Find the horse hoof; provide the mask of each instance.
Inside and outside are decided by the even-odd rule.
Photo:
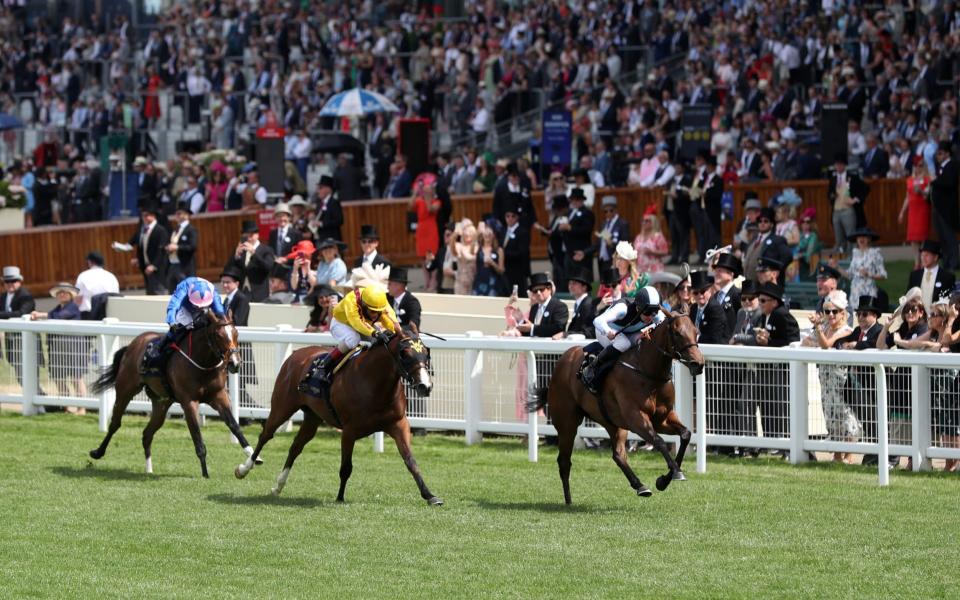
[[[658,491],[664,491],[668,486],[671,480],[670,476],[666,475],[662,475],[657,478],[656,483],[656,487]]]
[[[653,495],[653,492],[645,485],[641,485],[636,491],[638,496],[643,497],[649,497]]]
[[[282,488],[274,487],[272,488],[271,489],[271,494],[274,496],[280,496],[281,492],[282,492]]]
[[[254,464],[257,465],[263,465],[264,463],[263,459],[258,456],[254,461]]]
[[[684,474],[683,472],[678,470],[674,473],[672,477],[673,481],[686,481],[687,479]]]
[[[441,498],[434,496],[427,500],[428,504],[432,506],[441,506],[445,503],[444,502]]]
[[[89,456],[94,459],[99,459],[103,457],[105,453],[105,452],[99,449],[94,449],[89,452]]]
[[[241,469],[242,465],[241,465],[236,468],[235,469],[234,473],[236,478],[238,479],[242,479],[245,477],[246,473],[244,473]]]

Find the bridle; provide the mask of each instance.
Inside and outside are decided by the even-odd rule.
[[[405,344],[411,346],[415,351],[419,352],[426,353],[428,357],[426,365],[423,361],[418,359],[412,368],[429,369],[429,348],[426,347],[419,338],[415,338],[398,332],[393,335],[397,338],[396,344],[401,347]],[[402,347],[395,351],[391,349],[388,342],[386,346],[393,360],[402,379],[413,386],[415,382],[412,372],[404,366],[402,356]],[[421,348],[416,348],[418,344]]]
[[[223,354],[219,362],[212,366],[206,367],[196,362],[192,357],[193,345],[192,341],[195,330],[190,330],[187,337],[187,342],[188,348],[185,352],[177,343],[171,346],[184,357],[191,365],[199,370],[208,372],[220,369],[232,355],[239,352],[231,337],[230,346]],[[231,324],[228,322],[220,323],[215,321],[203,328],[204,335],[201,337],[206,343],[208,348],[215,356],[221,353],[220,349],[214,344],[212,331],[218,330]]]
[[[680,346],[677,341],[677,334],[672,327],[668,326],[681,316],[679,315],[673,315],[666,318],[655,328],[658,329],[662,326],[666,326],[669,336],[671,351],[667,352],[651,336],[650,340],[656,350],[662,355],[671,360],[677,360],[682,364],[689,367],[688,361],[686,361],[682,353],[690,348],[698,346],[696,341]]]

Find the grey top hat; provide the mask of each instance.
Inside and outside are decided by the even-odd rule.
[[[2,271],[2,275],[3,281],[8,282],[19,281],[23,281],[23,277],[21,273],[20,268],[16,266],[5,266]]]

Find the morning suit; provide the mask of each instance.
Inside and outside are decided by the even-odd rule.
[[[148,228],[144,223],[129,240],[129,244],[136,249],[138,263],[143,276],[147,295],[165,294],[164,282],[167,262],[167,254],[165,248],[169,242],[169,234],[160,224],[155,222],[152,228]],[[156,270],[149,275],[146,271],[146,267],[152,265]]]

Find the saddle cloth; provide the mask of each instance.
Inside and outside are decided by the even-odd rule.
[[[332,372],[334,374],[338,373],[341,369],[345,367],[348,362],[360,354],[364,350],[364,346],[359,345],[345,354],[334,368]]]

